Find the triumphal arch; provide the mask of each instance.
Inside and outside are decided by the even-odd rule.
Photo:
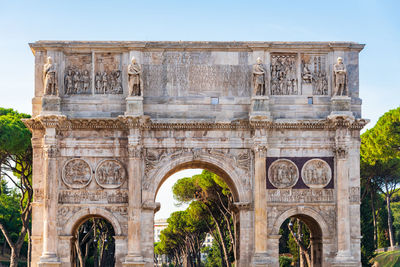
[[[35,95],[33,99],[33,117],[25,122],[32,131],[34,165],[33,176],[34,195],[32,229],[33,250],[32,254],[33,266],[71,266],[74,232],[89,216],[97,216],[108,220],[114,229],[116,266],[153,266],[153,219],[161,204],[154,201],[159,186],[173,173],[184,168],[206,168],[223,177],[232,190],[240,219],[239,233],[240,237],[238,266],[278,266],[279,228],[288,217],[301,218],[311,230],[313,266],[360,266],[360,213],[359,132],[367,122],[361,116],[361,100],[359,96],[359,54],[364,45],[350,42],[93,42],[39,41],[29,44],[35,56]]]

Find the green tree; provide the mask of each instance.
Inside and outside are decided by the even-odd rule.
[[[192,208],[191,212],[205,222],[211,234],[218,245],[223,256],[223,262],[225,266],[230,266],[237,260],[237,218],[234,207],[232,194],[226,183],[217,175],[206,170],[203,170],[202,174],[191,177],[178,180],[173,187],[174,198],[181,202],[191,203]]]
[[[367,190],[373,190],[377,189],[384,194],[386,203],[388,231],[390,246],[395,246],[395,238],[393,230],[393,225],[391,207],[390,203],[393,195],[400,189],[399,185],[400,181],[400,107],[384,114],[373,128],[365,132],[361,137],[361,172],[362,184],[366,185],[366,189],[365,194],[368,194]],[[374,224],[377,218],[373,218]],[[374,214],[374,207],[372,207],[373,212]],[[371,201],[371,205],[375,204]]]
[[[7,177],[19,191],[19,213],[21,224],[16,240],[13,240],[11,231],[5,226],[8,226],[0,221],[0,230],[7,242],[11,250],[10,267],[16,267],[18,263],[22,246],[27,234],[29,240],[31,235],[30,231],[31,205],[33,190],[31,183],[32,167],[32,158],[31,133],[25,126],[21,119],[28,118],[31,116],[25,114],[19,113],[11,109],[0,108],[0,179]],[[30,261],[30,246],[29,244],[28,255],[28,264]]]
[[[361,232],[362,236],[361,243],[361,256],[362,266],[371,266],[370,260],[375,256],[375,242],[371,242],[375,237],[375,227],[376,223],[373,222],[373,213],[370,212],[371,202],[374,201],[367,193],[365,199],[362,201],[360,209],[361,219],[360,217],[361,223]],[[365,192],[361,191],[362,195]],[[363,187],[362,190],[365,190]]]

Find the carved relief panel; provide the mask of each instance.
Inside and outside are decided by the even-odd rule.
[[[92,175],[92,170],[89,164],[85,160],[77,158],[75,158],[67,161],[64,166],[62,172],[62,178],[64,182],[67,186],[71,188],[78,189],[86,187],[91,181]]]
[[[332,174],[330,166],[325,161],[318,159],[312,159],[308,161],[304,164],[304,165],[301,172],[303,181],[308,187],[313,188],[322,188],[329,184],[330,181],[332,177]]]
[[[96,180],[99,185],[104,188],[117,188],[119,187],[125,182],[126,178],[126,172],[124,167],[119,161],[115,160],[103,160],[98,166],[96,170],[95,177]]]
[[[311,94],[311,90],[313,95],[328,95],[328,83],[327,70],[326,55],[321,55],[301,54],[301,73],[303,93]]]
[[[275,53],[271,55],[271,77],[270,86],[272,95],[298,95],[298,90],[297,67],[297,54],[291,54]]]
[[[282,160],[278,160],[271,164],[268,171],[268,176],[271,183],[277,188],[288,188],[292,187],[296,184],[299,177],[299,172],[297,167],[292,161],[285,159],[280,159]]]
[[[122,77],[122,70],[121,61],[122,55],[118,53],[95,53],[95,76],[94,80],[95,86],[94,86],[96,94],[123,94]]]
[[[65,65],[64,78],[63,76],[64,93],[65,95],[86,94],[92,94],[91,84],[92,78],[91,79],[92,62],[92,58],[91,54],[66,54]]]

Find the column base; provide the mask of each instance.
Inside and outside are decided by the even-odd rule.
[[[267,251],[262,253],[255,253],[252,260],[252,266],[257,267],[261,267],[270,266],[274,263],[273,262],[268,255]]]
[[[41,267],[56,267],[61,266],[61,262],[60,261],[55,253],[45,253],[40,257],[40,261],[38,262],[38,266]]]
[[[125,267],[132,267],[145,266],[146,263],[141,255],[128,255],[125,257],[125,261],[121,264]]]
[[[360,266],[360,262],[356,261],[348,251],[339,251],[337,254],[337,255],[332,264],[332,266],[341,266],[345,267],[356,266]]]

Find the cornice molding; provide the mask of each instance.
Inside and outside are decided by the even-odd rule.
[[[46,128],[56,128],[63,131],[72,130],[110,129],[119,130],[126,130],[134,128],[144,130],[239,130],[268,129],[287,129],[300,130],[304,129],[327,130],[332,130],[345,127],[351,130],[360,130],[370,121],[365,119],[346,120],[346,118],[336,117],[333,121],[332,119],[312,120],[299,120],[254,122],[254,121],[243,120],[226,123],[218,122],[161,122],[151,121],[149,117],[145,116],[139,117],[129,117],[121,116],[117,118],[68,119],[64,116],[53,116],[52,118],[39,116],[31,119],[24,119],[23,122],[31,131],[38,130],[42,130]]]

